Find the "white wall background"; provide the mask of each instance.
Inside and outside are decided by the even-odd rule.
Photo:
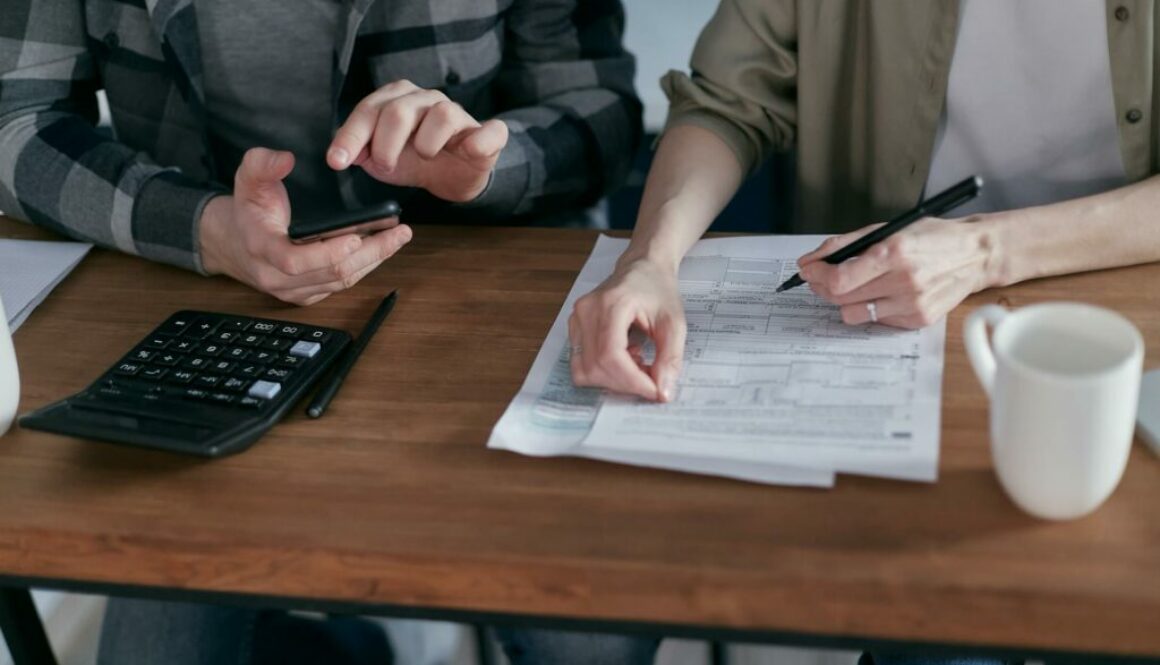
[[[657,131],[662,127],[667,111],[667,101],[658,84],[660,76],[671,69],[688,70],[688,63],[694,45],[701,28],[713,14],[717,4],[716,0],[621,0],[625,3],[627,15],[625,45],[636,55],[638,68],[636,84],[645,105],[645,126],[648,131]]]

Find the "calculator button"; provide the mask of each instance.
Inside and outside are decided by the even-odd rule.
[[[200,349],[199,354],[205,356],[217,356],[226,348],[220,344],[211,342],[206,344]]]
[[[271,337],[260,345],[264,348],[279,351],[284,351],[290,348],[294,344],[293,340],[282,338],[275,338]]]
[[[229,343],[235,340],[239,335],[239,333],[234,331],[222,331],[220,330],[212,335],[212,340],[219,343]]]
[[[187,399],[204,400],[211,394],[207,391],[199,388],[185,388],[179,395]]]
[[[321,346],[318,342],[308,341],[298,341],[289,350],[290,355],[305,358],[312,358],[321,350]]]
[[[144,349],[139,349],[132,354],[132,359],[141,362],[150,362],[157,352]]]
[[[261,375],[265,370],[265,366],[251,363],[240,363],[234,373],[236,375],[242,377],[255,378]]]
[[[306,359],[298,356],[289,355],[281,358],[277,363],[278,366],[290,368],[294,368],[302,366],[306,361]]]
[[[254,383],[247,392],[248,396],[261,399],[272,399],[280,393],[282,384],[263,380],[259,380]]]
[[[254,323],[251,330],[257,333],[261,333],[265,334],[272,333],[278,328],[277,324],[270,322],[260,322],[262,321]]]
[[[228,404],[235,401],[235,396],[227,393],[216,392],[214,393],[210,393],[208,397],[208,401],[223,404]]]
[[[250,361],[261,364],[266,364],[274,362],[278,358],[278,354],[270,351],[262,350],[258,350],[250,357]]]
[[[139,376],[144,379],[155,381],[161,380],[168,372],[168,370],[162,367],[155,367],[146,367],[140,372]]]
[[[257,346],[264,342],[266,338],[264,336],[257,334],[251,333],[242,334],[235,342],[244,346]]]
[[[260,399],[247,395],[240,398],[237,403],[241,406],[249,408],[260,408],[265,402],[265,400]]]
[[[116,367],[115,374],[123,376],[133,376],[140,372],[143,367],[143,365],[139,363],[129,362],[122,362]]]
[[[293,370],[282,368],[268,368],[264,375],[265,378],[277,381],[284,381],[289,378]]]
[[[164,349],[171,343],[172,339],[168,337],[158,335],[148,338],[145,343],[145,346],[154,349]]]
[[[175,366],[182,358],[182,356],[172,353],[159,353],[153,358],[153,362],[165,366]]]
[[[297,338],[303,332],[303,327],[296,325],[283,325],[278,330],[276,334],[283,337]]]
[[[226,330],[236,332],[241,332],[247,329],[250,325],[250,321],[246,319],[234,318],[228,318],[223,320],[218,330]]]
[[[168,380],[171,382],[176,383],[186,384],[192,381],[196,375],[194,372],[187,370],[176,370],[169,374]]]
[[[227,349],[224,355],[232,360],[243,360],[249,356],[250,352],[246,349],[239,347],[232,347]]]
[[[300,338],[304,340],[322,343],[326,341],[332,335],[329,331],[317,329],[310,329]]]
[[[244,379],[233,377],[228,377],[220,384],[220,388],[226,391],[233,392],[242,392],[248,387],[249,382]]]
[[[194,384],[198,386],[207,388],[216,387],[221,382],[222,376],[211,374],[200,374],[194,380]]]
[[[191,317],[173,317],[155,331],[159,334],[174,336],[179,335],[192,323]]]
[[[227,360],[220,360],[210,363],[209,371],[217,372],[223,374],[227,374],[233,370],[235,364]]]
[[[187,359],[183,365],[185,368],[195,370],[201,370],[206,368],[211,361],[210,359],[197,357]]]
[[[217,325],[216,320],[206,317],[200,317],[183,332],[183,336],[198,339],[203,339],[213,333]]]
[[[177,339],[171,346],[170,350],[180,353],[192,353],[198,346],[198,342],[188,339]]]

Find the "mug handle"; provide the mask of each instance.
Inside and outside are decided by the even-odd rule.
[[[993,385],[996,372],[996,364],[992,348],[986,334],[986,328],[989,323],[994,328],[1011,313],[1008,310],[998,305],[987,305],[972,312],[965,320],[963,334],[965,347],[973,369],[988,397],[992,395]]]

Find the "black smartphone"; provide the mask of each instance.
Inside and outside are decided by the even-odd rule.
[[[293,219],[287,232],[292,243],[301,244],[346,234],[355,233],[365,236],[397,225],[401,209],[395,200],[353,211],[322,214]]]

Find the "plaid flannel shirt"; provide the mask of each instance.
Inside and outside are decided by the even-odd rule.
[[[76,238],[199,271],[198,219],[207,200],[224,191],[234,175],[216,172],[213,134],[207,126],[197,18],[193,0],[5,0],[0,16],[0,210]],[[413,211],[425,209],[442,218],[503,219],[592,202],[623,180],[641,133],[640,104],[633,89],[634,59],[622,48],[623,10],[619,0],[475,0],[455,3],[436,0],[346,0],[348,16],[341,20],[333,60],[332,109],[336,128],[362,96],[392,81],[407,78],[422,88],[440,89],[477,118],[499,117],[508,124],[511,136],[485,193],[466,206],[438,205],[431,196],[395,191],[352,168],[339,176],[345,204],[352,206],[409,193]],[[96,132],[97,89],[107,91],[115,140]]]

